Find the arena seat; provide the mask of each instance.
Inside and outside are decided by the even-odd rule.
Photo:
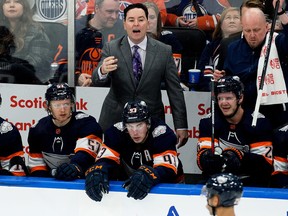
[[[167,30],[173,32],[177,38],[178,38],[181,43],[183,47],[182,56],[182,70],[180,78],[182,83],[187,83],[188,77],[188,71],[190,68],[194,68],[202,52],[206,45],[206,39],[207,41],[206,35],[203,31],[199,29],[195,29],[179,27],[168,27],[164,26],[162,30]]]

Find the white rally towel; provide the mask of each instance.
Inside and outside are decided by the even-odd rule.
[[[268,60],[266,73],[261,100],[260,104],[263,105],[280,104],[288,102],[287,91],[286,85],[284,80],[283,73],[280,62],[275,42],[275,39],[278,33],[273,33],[273,39],[271,43],[270,55]],[[265,55],[267,48],[269,37],[268,33],[264,46],[262,48],[261,53],[258,64],[257,79],[256,81],[257,87],[258,90],[259,88],[265,57]]]

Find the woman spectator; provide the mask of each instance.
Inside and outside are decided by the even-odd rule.
[[[32,20],[33,13],[29,3],[27,0],[0,0],[0,6],[1,10],[0,17],[0,25],[7,26],[13,35],[14,35],[16,48],[13,56],[27,61],[34,67],[36,79],[30,81],[32,82],[30,83],[39,84],[47,83],[50,78],[52,77],[50,69],[50,64],[52,60],[50,49],[50,43],[49,39],[40,24]]]
[[[221,40],[230,36],[231,35],[242,31],[242,28],[240,20],[240,13],[239,8],[234,7],[230,7],[225,9],[222,13],[219,21],[212,35],[212,41],[208,43],[203,51],[198,64],[197,66],[203,73],[201,74],[200,83],[198,87],[198,90],[205,91],[210,91],[209,85],[210,81],[210,78],[205,78],[204,76],[204,72],[205,66],[210,65],[212,65],[214,69],[215,69],[218,63],[219,54],[220,50],[219,49]]]
[[[146,3],[142,3],[147,7],[148,11],[148,16],[149,24],[147,32],[149,33],[149,35],[158,40],[162,42],[171,46],[173,55],[177,69],[178,69],[178,74],[180,77],[181,69],[181,53],[183,49],[182,45],[175,35],[170,31],[164,30],[162,28],[162,24],[160,12],[156,4],[152,2],[144,2]],[[162,81],[162,89],[165,89],[165,85]]]
[[[148,31],[151,35],[151,36],[160,41],[166,44],[171,45],[173,54],[176,53],[181,53],[181,52],[183,48],[181,43],[171,31],[163,30],[162,27],[161,17],[160,12],[156,4],[152,2],[144,2],[146,3],[142,3],[147,7],[148,11],[148,16],[149,24]]]

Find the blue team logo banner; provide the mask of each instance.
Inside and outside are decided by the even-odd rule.
[[[67,0],[36,0],[36,13],[39,17],[39,19],[44,20],[51,21],[55,21],[61,19],[67,12]]]
[[[124,10],[127,6],[131,4],[131,2],[121,1],[120,0],[119,15],[119,19],[124,20]]]

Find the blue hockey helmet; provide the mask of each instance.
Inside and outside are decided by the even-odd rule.
[[[148,121],[149,124],[150,122],[150,113],[146,104],[144,101],[134,101],[130,102],[127,102],[124,107],[122,118],[124,126],[127,123],[132,123],[144,121]]]
[[[232,92],[236,95],[237,99],[239,99],[243,93],[244,91],[244,86],[239,77],[237,76],[224,76],[218,80],[215,86],[215,97],[216,95],[216,98],[219,93]]]
[[[221,174],[216,174],[210,177],[210,178],[203,187],[202,190],[202,194],[206,196],[208,200],[209,199],[216,195],[220,196],[219,197],[219,202],[218,206],[228,207],[232,206],[237,205],[243,193],[243,185],[238,176],[234,175],[230,173],[219,173]]]

